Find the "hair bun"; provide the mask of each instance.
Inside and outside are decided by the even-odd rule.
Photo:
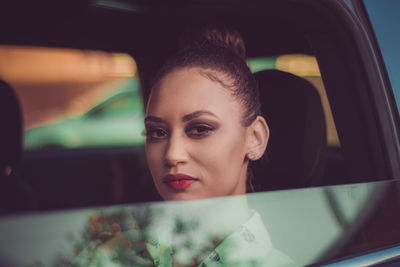
[[[209,45],[226,48],[229,49],[237,55],[244,60],[246,60],[246,50],[243,38],[239,32],[233,29],[225,27],[204,27],[197,30],[190,29],[186,31],[182,36],[180,41],[180,45],[182,49],[186,49],[191,47],[195,47],[200,48]]]

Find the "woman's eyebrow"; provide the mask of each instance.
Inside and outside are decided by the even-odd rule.
[[[208,115],[212,116],[216,118],[218,118],[215,114],[209,111],[205,110],[201,110],[188,114],[184,116],[183,115],[182,121],[185,122],[193,119],[200,116],[204,115]]]
[[[147,116],[144,121],[145,123],[148,122],[164,122],[164,120],[158,117],[154,116]]]

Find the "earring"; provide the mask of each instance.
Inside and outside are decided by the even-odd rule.
[[[250,160],[254,160],[256,157],[255,153],[252,151],[251,151],[247,153],[247,158]]]

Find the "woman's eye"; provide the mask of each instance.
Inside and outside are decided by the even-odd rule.
[[[193,126],[190,126],[186,131],[189,136],[197,137],[201,137],[209,135],[213,130],[213,127],[206,125],[197,125]]]
[[[166,138],[168,135],[167,131],[161,128],[153,128],[155,129],[150,129],[146,130],[146,136],[151,139],[154,140],[158,140]]]

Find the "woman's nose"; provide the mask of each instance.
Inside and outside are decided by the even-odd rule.
[[[168,167],[175,166],[181,163],[183,163],[187,162],[188,156],[186,149],[185,151],[185,146],[184,137],[182,137],[176,134],[172,134],[169,138],[165,153],[165,162]]]

